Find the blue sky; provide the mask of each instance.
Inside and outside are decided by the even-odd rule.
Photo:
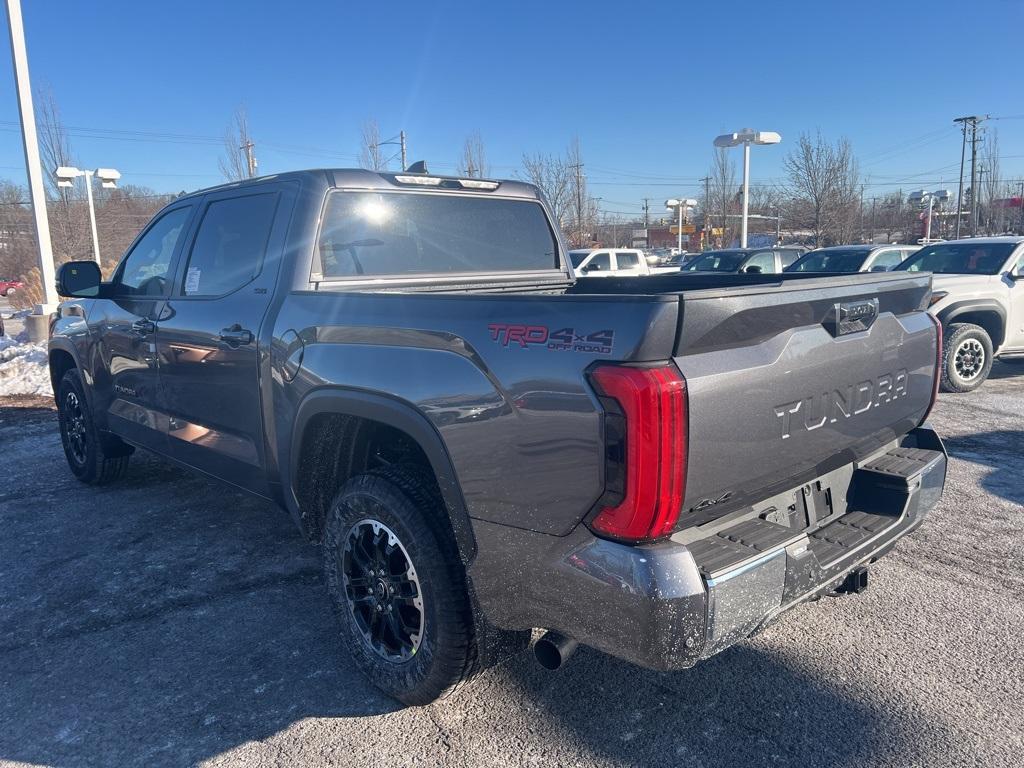
[[[1002,117],[986,124],[998,131],[1004,178],[1024,179],[1024,2],[1017,0],[930,1],[666,3],[404,2],[87,2],[22,0],[33,84],[53,90],[82,166],[117,166],[128,181],[168,192],[217,184],[220,141],[237,104],[247,107],[261,172],[356,164],[361,122],[375,117],[385,135],[407,130],[411,159],[425,158],[434,170],[452,172],[467,134],[480,132],[494,176],[513,175],[524,152],[558,152],[579,135],[591,189],[607,211],[638,213],[642,197],[693,196],[710,163],[714,135],[748,126],[782,133],[783,145],[754,149],[751,177],[756,184],[780,179],[783,157],[802,130],[849,137],[860,160],[869,197],[900,189],[956,185],[961,139],[953,117],[979,113]],[[0,67],[0,177],[24,181],[16,102],[9,58]]]

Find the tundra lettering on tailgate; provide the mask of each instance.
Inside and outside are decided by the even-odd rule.
[[[858,416],[870,410],[906,396],[907,392],[908,373],[906,369],[901,369],[893,373],[884,374],[873,380],[869,379],[847,387],[809,396],[803,399],[774,406],[775,416],[781,420],[783,440],[791,437],[796,416],[796,430],[802,426],[806,431],[813,431],[829,423]]]

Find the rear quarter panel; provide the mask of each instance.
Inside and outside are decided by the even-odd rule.
[[[594,361],[668,359],[674,339],[678,302],[675,297],[579,297],[560,295],[524,295],[347,293],[322,291],[295,291],[285,301],[275,329],[275,339],[292,330],[303,342],[302,366],[294,380],[286,383],[276,368],[273,383],[278,423],[290,423],[304,397],[323,388],[350,389],[384,394],[424,415],[439,433],[451,458],[469,515],[473,518],[554,534],[567,533],[583,518],[604,490],[602,412],[587,383],[585,371]],[[278,428],[277,441],[290,441],[290,435]],[[280,444],[278,450],[287,455],[290,446]]]

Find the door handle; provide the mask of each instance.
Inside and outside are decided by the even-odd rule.
[[[253,340],[253,335],[250,330],[241,328],[240,324],[236,324],[222,330],[219,335],[220,340],[225,342],[232,346],[249,345]]]
[[[141,319],[133,322],[131,326],[131,331],[135,334],[142,336],[150,335],[156,332],[157,328],[156,324],[152,321],[147,319]]]

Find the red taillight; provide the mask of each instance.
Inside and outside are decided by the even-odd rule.
[[[621,410],[622,426],[609,436],[609,451],[613,459],[622,464],[619,476],[622,486],[616,504],[603,506],[590,524],[595,531],[611,537],[633,541],[651,540],[670,533],[678,520],[684,496],[686,478],[688,405],[685,381],[673,364],[649,368],[638,368],[607,364],[596,368],[589,374],[600,395],[615,401]]]
[[[942,373],[943,357],[943,331],[941,321],[929,312],[928,316],[934,324],[936,329],[936,358],[935,377],[931,399],[922,419],[922,423],[927,419],[936,402],[940,386]]]

